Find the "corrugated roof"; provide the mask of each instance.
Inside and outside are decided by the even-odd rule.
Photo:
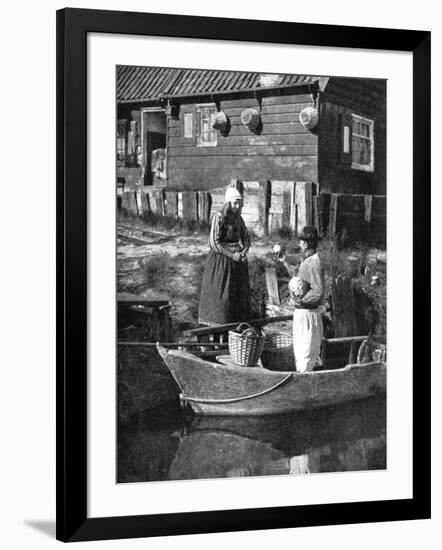
[[[226,71],[182,69],[167,68],[127,66],[117,66],[117,102],[156,100],[163,96],[173,96],[238,91],[249,89],[258,89],[269,86],[277,87],[315,83],[320,77],[292,74],[272,75],[259,73]]]

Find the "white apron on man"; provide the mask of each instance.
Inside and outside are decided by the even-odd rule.
[[[325,291],[324,278],[319,256],[316,252],[312,252],[304,260],[301,264],[298,273],[298,277],[307,282],[309,286],[309,290],[301,299],[296,302],[293,320],[293,341],[296,370],[300,372],[309,371],[322,364],[320,354],[323,335],[323,325],[321,311],[323,304]]]

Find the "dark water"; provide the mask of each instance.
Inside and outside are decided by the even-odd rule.
[[[386,404],[384,398],[371,398],[366,400],[345,404],[338,407],[325,408],[288,415],[271,417],[192,417],[184,412],[175,404],[149,411],[120,423],[118,443],[118,482],[129,482],[233,477],[287,474],[304,474],[327,472],[373,470],[386,468]]]

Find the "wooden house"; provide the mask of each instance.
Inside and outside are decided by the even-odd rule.
[[[386,80],[310,76],[290,74],[281,75],[204,70],[119,66],[117,70],[117,179],[127,187],[153,185],[181,191],[214,189],[228,185],[232,180],[251,181],[288,181],[313,182],[318,193],[343,193],[381,195],[386,193]]]

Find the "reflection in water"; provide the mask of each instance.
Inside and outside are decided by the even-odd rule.
[[[377,438],[363,439],[347,443],[344,448],[336,449],[329,445],[315,449],[308,449],[305,454],[291,457],[282,458],[252,465],[245,468],[235,468],[226,472],[226,477],[233,477],[266,475],[289,474],[294,475],[324,472],[355,471],[385,468],[385,435]],[[377,451],[381,451],[382,457],[377,456]]]
[[[118,482],[190,479],[198,479],[289,474],[295,475],[312,473],[385,469],[386,463],[385,398],[373,398],[339,406],[274,417],[196,417],[186,423],[180,410],[175,407],[147,414],[136,424],[122,424],[119,431]]]

